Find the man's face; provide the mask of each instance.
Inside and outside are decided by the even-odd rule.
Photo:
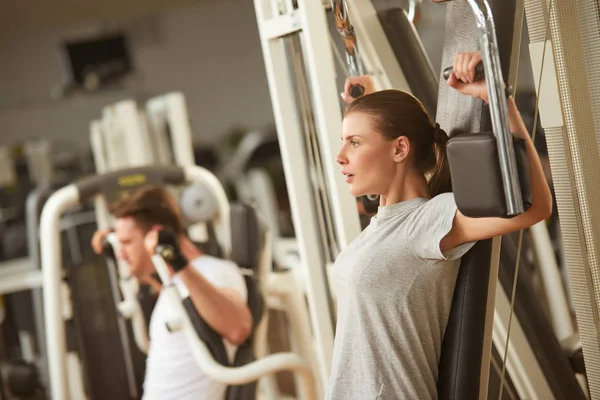
[[[116,219],[115,228],[115,234],[120,245],[120,252],[118,256],[129,264],[130,270],[133,275],[138,277],[143,275],[153,273],[154,267],[150,257],[144,246],[144,242],[145,232],[132,217],[125,217]]]

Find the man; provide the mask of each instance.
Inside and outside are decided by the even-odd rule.
[[[187,290],[196,309],[209,326],[221,335],[231,359],[238,345],[244,342],[251,332],[252,317],[246,303],[248,289],[236,263],[203,254],[186,236],[179,207],[165,189],[158,187],[141,188],[131,196],[111,205],[110,211],[116,219],[114,231],[121,248],[119,256],[127,262],[133,275],[142,283],[149,283],[156,287],[151,276],[156,272],[151,257],[160,230],[169,230],[177,235],[180,258],[184,263],[171,271],[178,286]],[[144,400],[224,399],[226,385],[213,381],[203,374],[195,362],[183,332],[168,332],[166,322],[171,312],[164,298],[159,296],[151,317],[149,331],[150,347],[148,352],[144,385]],[[99,254],[102,250],[102,242],[108,231],[98,231],[92,240],[92,246]]]

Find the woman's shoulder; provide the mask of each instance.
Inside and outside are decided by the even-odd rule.
[[[456,205],[454,196],[452,192],[446,192],[437,195],[434,197],[428,200],[425,204],[429,204],[429,206],[436,207],[444,206],[449,204],[452,205]]]
[[[424,202],[410,214],[408,221],[409,231],[411,234],[437,226],[441,223],[449,219],[453,219],[455,214],[456,214],[457,208],[454,198],[453,193],[449,192],[440,194]]]
[[[411,217],[418,218],[424,214],[431,216],[435,216],[437,214],[442,213],[449,209],[455,209],[456,205],[453,193],[449,192],[445,192],[447,193],[442,193],[424,201],[412,210]]]

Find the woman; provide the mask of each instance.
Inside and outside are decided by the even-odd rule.
[[[370,77],[349,78],[342,98],[350,102],[348,91],[350,85],[364,85],[366,95],[350,103],[344,115],[341,147],[337,158],[353,196],[380,194],[381,200],[378,212],[369,225],[339,256],[334,267],[334,277],[338,300],[338,316],[331,377],[327,392],[327,399],[433,399],[437,397],[436,385],[442,341],[448,318],[461,256],[477,241],[509,233],[532,225],[547,218],[552,211],[552,199],[536,152],[512,97],[507,98],[510,130],[526,140],[530,167],[533,204],[527,212],[510,219],[465,217],[457,209],[451,189],[446,153],[447,136],[430,118],[421,103],[410,94],[395,90],[375,91]],[[473,81],[475,68],[481,58],[478,52],[458,54],[454,63],[454,71],[447,83],[463,94],[488,101],[485,81]]]

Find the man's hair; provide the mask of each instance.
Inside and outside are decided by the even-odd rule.
[[[171,195],[163,187],[152,186],[140,188],[132,194],[116,201],[109,206],[110,213],[116,218],[125,218],[132,217],[143,230],[150,230],[153,225],[161,225],[177,234],[184,233],[184,228],[179,207]]]

